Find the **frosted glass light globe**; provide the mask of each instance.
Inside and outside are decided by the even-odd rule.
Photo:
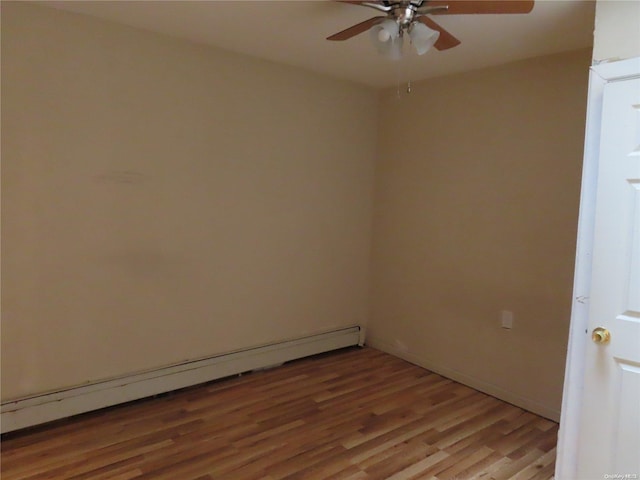
[[[381,42],[387,42],[391,38],[391,34],[385,29],[384,28],[380,29],[377,36],[378,36],[378,40]]]

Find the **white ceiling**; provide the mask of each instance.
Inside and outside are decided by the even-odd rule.
[[[593,38],[595,2],[579,0],[537,0],[531,13],[524,15],[441,15],[433,18],[463,42],[460,46],[446,51],[433,50],[420,57],[412,52],[399,63],[378,56],[365,33],[343,42],[326,41],[325,37],[380,13],[365,7],[325,0],[318,0],[148,1],[45,1],[44,5],[94,16],[215,46],[223,49],[251,55],[376,87],[395,86],[399,78],[417,80],[504,63],[515,60],[592,46]]]

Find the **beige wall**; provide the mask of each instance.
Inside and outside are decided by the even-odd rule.
[[[412,93],[398,99],[395,88],[382,96],[374,219],[372,314],[368,328],[369,343],[552,417],[559,413],[570,312],[590,50],[523,61],[489,69],[415,83]],[[515,312],[514,328],[510,331],[500,328],[500,313],[503,309]]]
[[[7,399],[342,326],[366,321],[377,97],[373,91],[290,68],[219,51],[154,34],[33,5],[2,2],[2,399]]]
[[[593,58],[595,63],[605,60],[617,60],[640,56],[640,0],[598,0],[596,6],[596,13]]]
[[[589,51],[552,56],[414,84],[413,93],[398,100],[394,88],[376,98],[375,92],[293,69],[39,6],[2,2],[2,399],[7,399],[278,340],[368,321],[370,343],[551,416],[559,409],[571,294]],[[515,327],[507,332],[499,327],[499,312],[504,309],[515,311]],[[371,231],[374,157],[378,156],[374,227]],[[373,237],[373,275],[368,271]]]

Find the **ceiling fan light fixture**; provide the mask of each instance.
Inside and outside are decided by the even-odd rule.
[[[422,55],[429,51],[438,39],[440,35],[440,32],[432,29],[422,23],[414,22],[412,25],[409,33],[412,45],[414,46],[418,55]]]
[[[394,19],[385,19],[372,27],[370,30],[370,38],[379,53],[390,58],[395,59],[400,58],[402,51],[402,38],[400,35],[400,26]]]

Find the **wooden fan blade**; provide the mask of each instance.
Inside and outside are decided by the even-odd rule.
[[[388,17],[382,16],[376,16],[360,23],[352,26],[342,31],[327,37],[327,40],[337,41],[341,41],[349,39],[357,35],[366,31],[379,22]]]
[[[351,4],[360,5],[364,3],[379,4],[385,6],[387,5],[387,2],[383,0],[336,0],[340,3],[346,3]]]
[[[440,6],[449,6],[446,10],[439,10],[431,12],[435,15],[448,14],[525,14],[532,11],[534,4],[534,0],[500,0],[496,1],[488,0],[433,0],[426,3],[429,7]]]
[[[416,19],[431,29],[439,31],[440,35],[434,46],[437,50],[444,50],[452,48],[460,44],[461,42],[449,32],[427,16],[420,16]]]

